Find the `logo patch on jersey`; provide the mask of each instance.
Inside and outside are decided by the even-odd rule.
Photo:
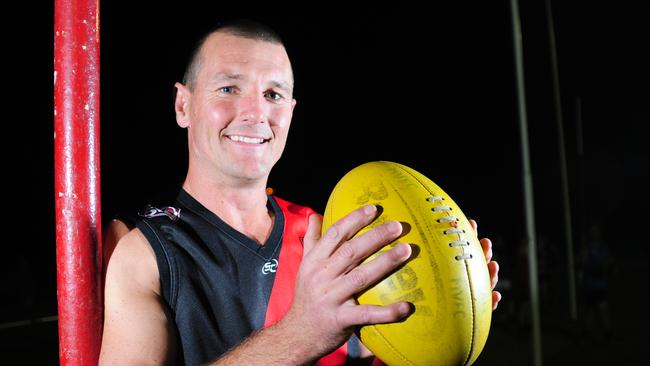
[[[277,270],[278,265],[278,261],[275,259],[271,259],[271,260],[265,263],[262,268],[262,272],[265,276],[266,275],[270,273],[275,273]]]
[[[150,218],[162,216],[167,216],[170,220],[175,221],[179,219],[181,209],[169,206],[161,208],[154,207],[150,205],[147,205],[144,212],[138,214],[143,217]]]

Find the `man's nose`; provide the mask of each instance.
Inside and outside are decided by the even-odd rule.
[[[243,122],[252,123],[262,123],[267,122],[267,110],[268,106],[264,97],[261,93],[252,93],[248,95],[241,99],[240,110],[240,117]]]

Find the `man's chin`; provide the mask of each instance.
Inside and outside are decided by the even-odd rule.
[[[232,170],[230,176],[231,176],[243,184],[249,185],[253,185],[257,183],[262,183],[265,185],[269,175],[271,169],[261,166],[251,166],[239,165]]]

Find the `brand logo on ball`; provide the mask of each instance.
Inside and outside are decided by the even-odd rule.
[[[422,289],[418,287],[418,278],[416,272],[406,264],[401,270],[397,272],[392,276],[385,279],[381,284],[387,286],[379,296],[383,304],[386,305],[399,301],[407,301],[415,305],[418,310],[414,315],[419,316],[425,316],[429,317],[433,316],[433,310],[428,306],[421,303],[426,301],[426,297]]]
[[[278,261],[276,259],[272,259],[264,264],[262,268],[262,272],[265,276],[266,275],[270,273],[275,273],[277,270],[278,265]]]
[[[388,192],[384,184],[380,181],[372,181],[366,186],[362,187],[360,192],[356,194],[357,204],[362,205],[368,203],[372,199],[378,201],[382,201],[388,197]]]

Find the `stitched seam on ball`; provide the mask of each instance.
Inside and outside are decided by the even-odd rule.
[[[467,365],[471,359],[471,357],[475,347],[474,341],[475,335],[476,323],[475,312],[474,291],[471,280],[471,275],[469,269],[469,264],[465,258],[464,263],[466,268],[466,272],[470,290],[471,314],[471,328],[472,326],[471,334],[470,345],[466,359],[463,365]],[[407,170],[402,167],[398,165],[396,167],[411,176],[423,186],[428,192],[429,190],[426,185],[416,176]]]
[[[388,339],[386,339],[376,326],[372,326],[385,343],[389,346],[390,350],[396,355],[398,356],[409,365],[416,365],[408,359],[393,346]]]
[[[475,307],[476,305],[474,299],[474,291],[471,276],[471,274],[467,260],[465,260],[466,271],[469,285],[470,289],[471,314],[472,322],[471,321],[472,329],[471,335],[470,346],[467,358],[463,365],[467,365],[471,359],[475,346],[474,337],[475,339],[476,322],[476,318],[475,313],[476,315]]]

